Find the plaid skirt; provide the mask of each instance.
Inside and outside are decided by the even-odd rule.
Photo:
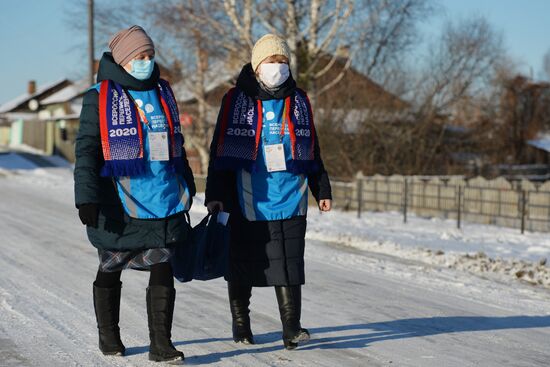
[[[155,248],[151,249],[130,251],[120,251],[98,250],[100,264],[98,269],[102,272],[116,272],[126,269],[145,270],[149,270],[152,265],[165,262],[169,262],[174,250],[170,248]]]

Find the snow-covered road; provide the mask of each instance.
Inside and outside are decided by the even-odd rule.
[[[312,342],[294,351],[284,351],[280,337],[280,323],[273,289],[254,289],[252,300],[252,320],[257,346],[240,346],[232,342],[225,284],[222,280],[178,284],[173,339],[177,347],[186,353],[186,365],[239,366],[550,366],[550,292],[546,289],[529,286],[518,282],[506,283],[420,262],[309,239],[307,245],[306,266],[307,283],[303,291],[303,325],[312,331]],[[99,353],[92,301],[92,283],[97,267],[96,251],[88,242],[73,205],[71,172],[61,169],[17,174],[0,174],[0,366],[155,366],[147,360],[148,334],[145,307],[146,272],[124,271],[121,313],[122,338],[128,349],[128,357],[105,357]],[[195,224],[205,212],[198,199],[191,218]]]

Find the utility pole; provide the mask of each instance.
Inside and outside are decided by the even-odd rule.
[[[94,85],[94,68],[95,64],[94,55],[94,0],[88,0],[88,46],[89,68],[89,81],[90,85]]]

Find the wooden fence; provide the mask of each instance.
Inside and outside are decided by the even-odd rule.
[[[414,176],[364,176],[360,174],[351,182],[332,180],[334,207],[346,210],[355,210],[360,217],[365,211],[392,211],[402,213],[404,222],[406,222],[408,213],[414,213],[419,216],[455,219],[459,228],[466,222],[490,224],[521,229],[522,234],[525,230],[550,232],[550,181],[536,184],[527,180],[517,181],[509,181],[503,178],[489,180],[479,177],[467,180],[459,176],[432,177]]]

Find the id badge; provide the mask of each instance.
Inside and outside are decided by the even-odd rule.
[[[286,171],[286,165],[285,154],[283,144],[274,144],[270,145],[264,145],[264,149],[267,171],[269,172]]]
[[[148,135],[150,150],[150,161],[168,161],[169,159],[168,132],[149,132]]]

